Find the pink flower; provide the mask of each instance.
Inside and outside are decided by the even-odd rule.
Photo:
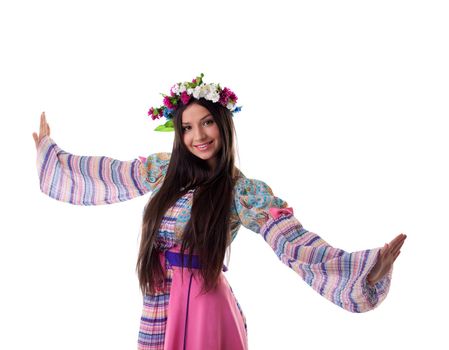
[[[152,106],[148,112],[148,115],[153,119],[151,120],[155,120],[159,118],[161,117],[159,116],[158,115],[158,110],[153,108]]]
[[[152,114],[151,116],[153,120],[155,120],[161,118],[162,114],[161,116],[161,111],[159,109],[155,108],[151,108],[150,110]]]
[[[181,100],[184,105],[188,103],[190,99],[190,97],[185,90],[181,95]]]
[[[174,108],[174,106],[171,101],[169,96],[165,96],[163,102],[164,104],[167,108],[172,109]]]
[[[237,99],[238,99],[234,92],[229,89],[230,88],[225,87],[220,93],[220,97],[219,102],[223,106],[228,108],[228,104],[231,103],[233,104],[236,103]]]
[[[237,96],[228,88],[226,87],[220,92],[220,96],[219,103],[225,106],[228,104],[229,100],[233,100],[234,102],[237,100]]]

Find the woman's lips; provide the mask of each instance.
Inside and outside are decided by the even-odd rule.
[[[195,145],[194,147],[195,147],[199,150],[203,151],[209,148],[209,145],[214,141],[210,141],[210,142],[199,145]]]

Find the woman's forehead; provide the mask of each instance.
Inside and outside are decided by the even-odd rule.
[[[182,123],[194,123],[200,121],[205,118],[211,115],[211,113],[204,107],[200,105],[196,104],[192,104],[186,108],[182,114]]]

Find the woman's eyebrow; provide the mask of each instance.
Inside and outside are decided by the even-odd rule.
[[[200,121],[201,121],[206,118],[210,116],[211,116],[211,114],[207,114],[207,115],[201,118]],[[190,122],[182,122],[182,124],[190,124]]]

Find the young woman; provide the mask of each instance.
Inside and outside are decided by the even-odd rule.
[[[265,182],[248,178],[233,164],[235,155],[233,114],[241,109],[236,107],[237,97],[228,87],[223,89],[217,84],[204,84],[202,74],[193,81],[175,84],[161,107],[149,109],[152,119],[167,118],[167,122],[155,130],[174,130],[175,136],[171,153],[155,153],[129,161],[121,161],[108,157],[76,156],[61,150],[50,137],[50,128],[42,112],[39,136],[33,132],[37,150],[37,164],[41,191],[54,199],[78,205],[92,205],[111,204],[151,193],[143,218],[140,246],[136,267],[143,296],[143,310],[138,341],[138,350],[161,349],[169,350],[188,349],[239,350],[248,348],[245,316],[225,277],[224,258],[241,225],[263,236],[282,262],[294,270],[315,290],[330,301],[351,312],[365,312],[373,309],[385,299],[389,289],[393,265],[407,236],[400,234],[384,247],[351,253],[332,247],[316,234],[305,229],[295,217],[287,202],[276,196]]]

